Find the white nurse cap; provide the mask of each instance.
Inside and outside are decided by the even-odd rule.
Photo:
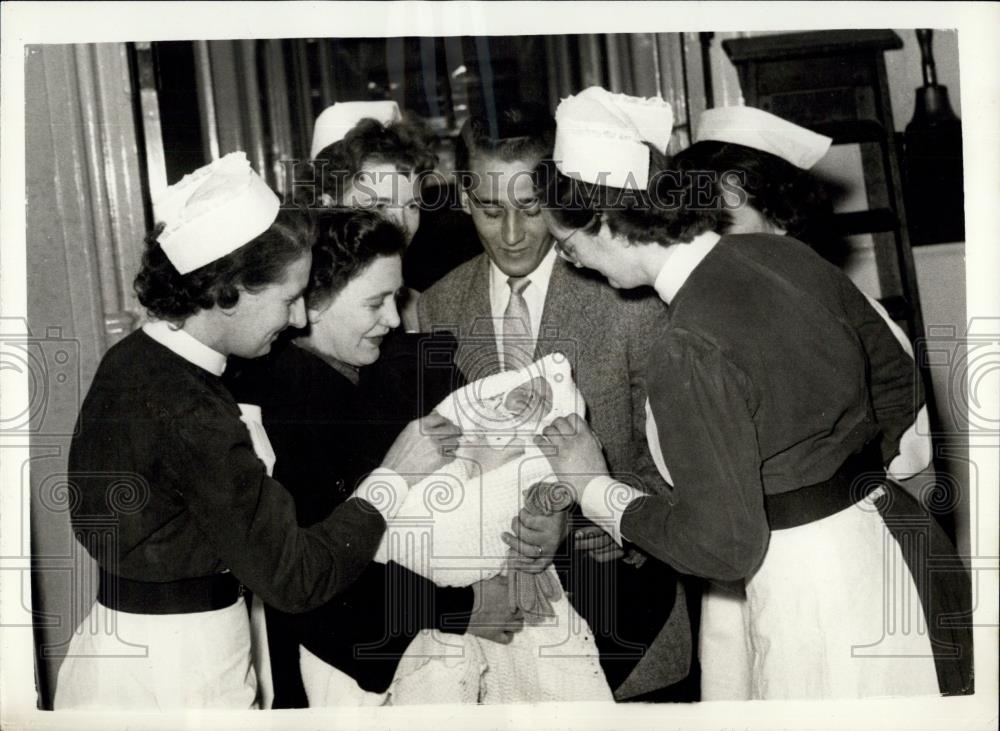
[[[399,121],[401,117],[400,109],[395,101],[352,101],[336,103],[326,108],[315,121],[309,159],[314,159],[328,146],[343,139],[351,129],[357,125],[362,119],[371,118],[385,125]]]
[[[832,143],[831,139],[757,108],[744,106],[710,108],[701,114],[694,142],[709,141],[738,144],[775,155],[802,169],[809,169],[824,156]]]
[[[278,215],[280,202],[277,196],[251,167],[244,152],[233,152],[183,177],[181,181],[169,187],[153,204],[155,220],[167,224],[157,239],[166,255],[178,272],[183,275],[223,257],[248,243],[268,229]]]
[[[664,153],[674,125],[671,104],[659,98],[644,98],[612,93],[600,87],[593,86],[560,102],[555,114],[557,126],[553,156],[559,170],[566,176],[587,182],[618,188],[643,189],[647,186],[649,173],[649,148],[643,143],[648,142]]]

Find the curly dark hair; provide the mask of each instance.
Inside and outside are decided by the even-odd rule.
[[[551,156],[554,144],[556,124],[549,110],[540,105],[527,103],[520,106],[509,106],[502,109],[496,117],[487,117],[483,115],[471,116],[462,126],[456,151],[456,171],[468,171],[471,159],[478,155],[487,155],[507,162],[522,161],[538,161]]]
[[[306,294],[306,303],[310,308],[318,309],[338,294],[350,281],[361,273],[378,257],[402,255],[406,247],[406,236],[403,230],[394,223],[372,211],[338,208],[327,210],[320,214],[318,222],[319,234],[313,249],[312,264]]]
[[[703,171],[711,174],[717,182],[727,175],[745,192],[744,202],[760,212],[773,224],[794,236],[801,236],[810,222],[827,215],[829,206],[822,187],[811,174],[772,154],[738,144],[702,140],[674,156],[673,163],[678,169],[685,171]],[[719,233],[726,233],[731,222],[726,221]]]
[[[666,156],[647,143],[650,158],[648,186],[643,190],[621,189],[580,181],[562,174],[551,159],[544,160],[539,166],[538,175],[539,194],[547,211],[560,226],[571,229],[580,229],[591,234],[596,233],[604,220],[613,234],[624,236],[631,243],[656,243],[665,246],[680,242],[687,243],[703,232],[717,229],[726,214],[718,205],[706,205],[697,178],[673,167]]]
[[[223,257],[183,275],[178,272],[168,258],[157,240],[164,227],[162,223],[146,235],[142,263],[133,285],[140,302],[152,316],[160,319],[179,322],[201,310],[233,307],[238,302],[240,289],[254,291],[281,280],[289,264],[309,252],[315,237],[314,224],[310,213],[297,209],[282,209],[268,229],[251,241]]]
[[[409,176],[421,176],[433,170],[437,163],[437,157],[431,146],[428,131],[415,121],[405,120],[384,125],[375,119],[367,118],[357,123],[344,138],[324,148],[313,161],[314,166],[322,169],[323,192],[329,194],[337,205],[341,205],[353,179],[368,162],[392,164],[401,172]]]

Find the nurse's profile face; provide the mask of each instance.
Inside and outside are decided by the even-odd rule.
[[[304,292],[307,286],[311,263],[311,253],[307,252],[287,266],[282,278],[278,281],[253,290],[240,289],[239,298],[234,308],[223,310],[226,333],[223,343],[226,350],[225,355],[234,355],[246,358],[255,358],[267,354],[281,331],[290,326],[303,328],[306,323]]]
[[[602,222],[599,230],[593,233],[588,232],[583,229],[572,229],[561,226],[547,211],[545,217],[549,230],[555,241],[555,247],[560,256],[579,268],[593,269],[605,276],[612,287],[630,289],[646,284],[642,270],[638,265],[636,246],[628,243],[626,239],[614,236],[606,223]]]
[[[365,162],[343,197],[343,205],[373,211],[393,222],[405,232],[407,245],[412,240],[419,226],[420,221],[419,192],[419,182],[413,175],[400,171],[393,163],[383,163],[370,161]]]

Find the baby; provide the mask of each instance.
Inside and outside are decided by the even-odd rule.
[[[435,409],[463,429],[463,443],[452,463],[413,487],[386,531],[376,561],[395,561],[443,586],[465,586],[508,570],[508,549],[500,537],[521,508],[537,504],[545,511],[560,509],[549,462],[531,439],[555,418],[573,413],[583,415],[586,408],[573,380],[568,360],[558,352],[517,371],[507,371],[474,382],[451,394]],[[612,699],[590,630],[566,599],[552,566],[540,574],[511,577],[512,601],[535,616],[508,646],[464,636],[458,639],[427,631],[414,640],[400,665],[391,692],[394,703],[431,702],[483,702],[490,703]]]
[[[462,446],[456,456],[466,465],[468,477],[495,469],[508,461],[524,454],[524,446],[531,436],[539,432],[553,409],[553,391],[547,379],[540,374],[524,381],[508,391],[484,397],[476,404],[477,422],[480,426],[487,425],[491,427],[489,431],[478,429],[465,431],[460,442]]]
[[[451,394],[434,409],[459,426],[467,437],[484,437],[494,446],[505,445],[514,437],[519,437],[526,442],[556,418],[574,413],[583,416],[585,411],[583,400],[573,381],[568,359],[562,353],[553,353],[520,370],[502,372],[473,382]]]
[[[519,424],[530,424],[534,427],[551,412],[553,405],[553,396],[551,387],[545,377],[538,375],[520,384],[506,393],[490,398],[487,403],[487,408],[493,408],[497,413],[500,419],[514,420]],[[495,403],[502,398],[502,404]]]

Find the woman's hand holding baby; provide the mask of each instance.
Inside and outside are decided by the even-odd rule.
[[[511,522],[511,532],[500,535],[505,544],[520,556],[516,567],[533,574],[544,571],[552,561],[557,550],[567,535],[568,520],[566,511],[561,511],[546,515],[537,515],[523,507]]]
[[[453,460],[455,451],[458,447],[461,430],[448,419],[433,411],[430,415],[410,422],[399,435],[386,455],[381,466],[392,470],[401,475],[411,487],[421,480],[439,470]]]
[[[571,414],[567,417],[559,417],[543,430],[541,437],[536,437],[536,445],[542,449],[559,480],[571,486],[575,492],[574,500],[580,502],[585,488],[594,477],[609,475],[601,444],[584,419],[576,414]]]
[[[510,643],[514,635],[523,628],[524,618],[520,611],[510,608],[508,600],[508,577],[501,575],[497,575],[489,579],[472,584],[474,591],[474,606],[467,632],[481,638],[502,644]]]

